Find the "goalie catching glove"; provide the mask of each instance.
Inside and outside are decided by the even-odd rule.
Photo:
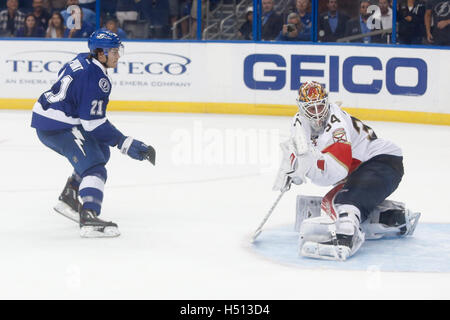
[[[122,153],[130,156],[131,158],[142,161],[143,160],[149,160],[154,166],[155,162],[156,153],[155,149],[151,146],[149,146],[142,142],[131,137],[125,137],[119,142],[118,147]]]

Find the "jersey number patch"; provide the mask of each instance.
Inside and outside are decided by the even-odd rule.
[[[103,100],[93,100],[91,103],[91,109],[90,114],[93,116],[102,116],[103,114]]]
[[[59,92],[55,94],[51,91],[47,92],[44,94],[49,103],[54,103],[59,102],[65,99],[67,91],[71,82],[74,81],[72,77],[68,75],[67,75],[60,79],[60,87]]]
[[[367,137],[367,139],[371,141],[377,139],[377,135],[375,133],[373,129],[366,125],[358,119],[352,116],[351,117],[353,125],[353,126],[358,133],[358,135],[361,131],[361,129],[368,134]]]
[[[329,132],[330,128],[331,129],[331,124],[334,124],[333,123],[337,122],[341,122],[333,113],[330,118],[330,122],[332,123],[330,124],[330,123],[328,123],[325,129],[326,132]]]

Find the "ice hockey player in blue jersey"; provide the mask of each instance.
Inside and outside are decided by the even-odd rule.
[[[68,159],[74,170],[59,198],[59,202],[55,207],[56,211],[79,224],[81,237],[115,237],[120,235],[117,224],[99,219],[102,204],[104,187],[107,179],[107,171],[105,167],[110,157],[110,147],[117,147],[123,153],[137,160],[148,160],[155,165],[155,149],[138,140],[121,133],[105,116],[111,90],[111,84],[106,68],[115,68],[123,51],[123,46],[117,34],[108,31],[96,30],[88,39],[89,53],[81,53],[63,66],[59,73],[57,82],[47,91],[43,93],[33,107],[31,126],[36,129],[38,137],[43,144]]]

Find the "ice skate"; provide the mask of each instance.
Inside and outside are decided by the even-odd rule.
[[[80,217],[79,213],[81,210],[81,204],[78,199],[78,188],[75,188],[72,183],[72,178],[69,178],[61,194],[58,199],[58,203],[54,206],[54,210],[65,217],[79,224],[79,217]]]
[[[405,208],[404,204],[400,202],[390,201],[386,201],[379,205],[376,209],[362,225],[362,228],[366,235],[366,239],[379,239],[385,237],[404,237],[413,235],[421,215],[421,213],[412,211],[412,210]]]
[[[84,238],[91,238],[114,237],[118,237],[120,234],[117,224],[111,222],[107,222],[98,218],[95,212],[91,210],[82,210],[80,214],[80,236]]]
[[[421,214],[417,212],[413,212],[409,209],[394,209],[385,211],[380,213],[380,223],[387,227],[397,228],[397,236],[407,236],[413,234],[419,220]]]

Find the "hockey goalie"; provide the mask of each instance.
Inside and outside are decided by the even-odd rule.
[[[404,203],[386,200],[397,188],[404,174],[402,150],[392,142],[379,138],[371,128],[341,109],[338,105],[328,102],[328,94],[322,85],[313,81],[307,81],[299,88],[297,102],[299,109],[293,120],[290,138],[281,144],[283,159],[273,189],[284,192],[290,189],[292,183],[299,185],[308,181],[321,186],[333,186],[324,197],[298,196],[296,227],[299,232],[299,255],[308,257],[343,261],[356,253],[366,239],[376,239],[384,237],[401,237],[412,235],[420,217],[420,213],[415,213],[405,207]]]

